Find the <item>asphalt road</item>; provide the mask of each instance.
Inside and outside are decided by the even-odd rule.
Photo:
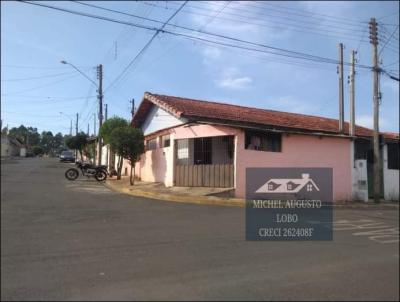
[[[150,200],[115,193],[94,181],[83,179],[73,182],[65,181],[63,173],[70,164],[62,164],[50,159],[25,159],[2,162],[1,171],[1,300],[212,300],[399,300],[399,265],[398,210],[335,210],[336,229],[333,242],[245,242],[244,237],[244,208],[196,205]]]

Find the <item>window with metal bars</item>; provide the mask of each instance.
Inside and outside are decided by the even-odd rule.
[[[282,138],[280,133],[276,133],[256,131],[245,131],[245,149],[252,150],[264,151],[275,152],[281,152],[281,142]]]
[[[153,139],[147,140],[146,143],[146,150],[152,150],[157,149],[157,138],[155,138]]]
[[[168,147],[170,146],[170,135],[163,135],[165,136],[161,136],[161,148]]]
[[[395,143],[389,143],[387,144],[388,160],[388,169],[390,169],[399,170],[399,166],[400,166],[399,162],[400,162],[399,156],[400,156],[399,148],[399,144]]]

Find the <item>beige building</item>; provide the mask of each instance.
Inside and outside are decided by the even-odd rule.
[[[25,149],[24,145],[15,138],[11,136],[2,134],[1,137],[1,157],[20,156],[25,156]]]

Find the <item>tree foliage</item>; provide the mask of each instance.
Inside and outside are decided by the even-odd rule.
[[[76,135],[77,136],[68,137],[65,142],[66,146],[71,149],[76,150],[78,150],[81,156],[81,158],[83,157],[82,155],[83,151],[87,145],[88,143],[88,139],[87,135],[83,132],[81,132]]]
[[[120,127],[113,130],[110,137],[110,144],[113,150],[121,157],[129,160],[131,167],[131,171],[130,182],[133,186],[133,180],[134,174],[132,174],[132,169],[134,169],[135,163],[140,159],[140,155],[144,152],[144,136],[141,130],[127,126],[123,127]],[[118,174],[120,175],[122,164],[119,168]]]
[[[50,131],[44,131],[40,134],[36,128],[32,127],[25,127],[23,124],[18,127],[13,127],[8,131],[8,135],[14,137],[26,145],[28,150],[33,150],[33,146],[40,146],[45,154],[54,155],[60,153],[64,148],[65,150],[64,137],[61,132],[55,135]],[[5,130],[3,134],[7,134]]]
[[[44,151],[42,147],[37,145],[32,147],[33,154],[37,156],[37,155],[41,155],[44,154]]]
[[[103,140],[105,144],[110,144],[111,133],[117,128],[121,128],[126,127],[130,124],[124,119],[119,117],[112,117],[104,122],[100,129],[99,134],[100,136]]]

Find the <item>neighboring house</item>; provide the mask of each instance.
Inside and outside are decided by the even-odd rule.
[[[373,192],[367,188],[372,181],[371,173],[372,129],[356,126],[356,136],[351,138],[348,134],[349,124],[345,123],[345,133],[338,133],[338,120],[334,119],[225,104],[149,93],[145,93],[143,99],[132,120],[132,126],[141,128],[145,134],[146,151],[136,166],[135,175],[144,181],[161,182],[168,186],[185,186],[225,187],[234,189],[236,197],[245,197],[245,183],[246,167],[329,167],[333,169],[333,200],[350,200],[354,198],[366,199]],[[384,169],[382,175],[383,191],[385,198],[398,199],[398,182],[399,172],[398,147],[399,139],[398,134],[384,133],[381,135]],[[292,189],[296,190],[303,185],[293,180]],[[274,179],[275,186],[286,186],[290,183],[281,184]]]
[[[1,134],[1,157],[20,156],[26,156],[26,149],[24,145],[16,138],[12,136],[5,134]]]
[[[303,190],[310,192],[315,191],[319,191],[319,188],[311,178],[309,178],[309,174],[302,174],[302,178],[298,179],[270,179],[262,186],[255,193],[297,193]]]

